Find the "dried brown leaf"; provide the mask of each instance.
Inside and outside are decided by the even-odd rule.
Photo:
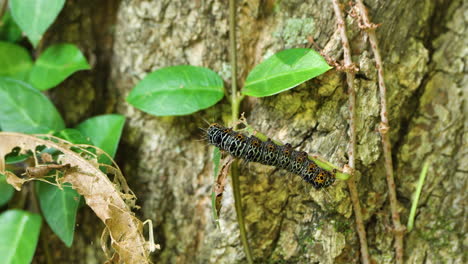
[[[103,235],[103,250],[109,238],[114,251],[113,256],[109,258],[110,253],[105,252],[112,263],[151,263],[149,259],[150,247],[154,249],[154,245],[147,243],[142,233],[142,222],[136,218],[131,210],[135,206],[136,197],[127,185],[125,180],[117,165],[106,167],[108,172],[114,174],[114,183],[98,168],[104,164],[98,164],[97,157],[105,152],[92,146],[85,146],[95,148],[97,154],[93,154],[86,149],[58,138],[46,135],[41,137],[18,133],[0,132],[0,166],[0,172],[7,176],[7,182],[19,190],[26,181],[39,178],[21,179],[12,173],[5,170],[5,162],[3,157],[16,147],[20,148],[22,153],[35,150],[39,146],[44,146],[58,150],[63,153],[57,161],[62,164],[63,168],[67,167],[73,169],[64,169],[62,177],[58,179],[57,184],[69,182],[75,190],[85,198],[86,203],[104,223],[108,232],[108,236]],[[42,172],[35,171],[31,176],[43,176]]]
[[[222,166],[218,173],[216,180],[215,186],[214,187],[214,191],[216,195],[216,203],[215,203],[217,214],[219,217],[221,207],[222,197],[225,187],[230,166],[235,159],[231,156],[228,156],[221,161]]]

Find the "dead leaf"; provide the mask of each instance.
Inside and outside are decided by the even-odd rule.
[[[235,159],[231,156],[228,156],[221,161],[222,166],[218,173],[216,180],[215,185],[213,186],[216,197],[215,207],[216,207],[217,214],[219,217],[221,207],[222,197],[225,187],[230,166]]]
[[[7,182],[19,190],[25,182],[37,178],[22,179],[5,170],[5,155],[11,152],[13,148],[19,147],[22,153],[29,151],[34,152],[37,146],[44,146],[55,149],[63,153],[56,162],[64,165],[56,165],[62,168],[68,167],[72,169],[65,169],[62,177],[57,179],[57,185],[66,182],[70,183],[75,190],[85,198],[86,203],[104,223],[108,230],[108,236],[104,236],[102,243],[107,244],[108,238],[114,252],[107,254],[110,261],[117,261],[121,263],[152,263],[149,259],[149,246],[142,233],[142,222],[136,218],[131,210],[134,206],[136,198],[128,186],[119,168],[115,163],[111,166],[116,184],[110,181],[106,174],[100,170],[100,166],[105,166],[97,162],[97,157],[106,153],[98,148],[91,146],[82,147],[52,136],[46,135],[37,136],[18,133],[0,132],[0,169],[0,173],[7,175]],[[29,171],[35,176],[44,176],[43,171],[33,169]],[[95,149],[96,155],[86,149],[91,147]]]

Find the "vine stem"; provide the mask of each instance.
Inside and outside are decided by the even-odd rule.
[[[398,203],[396,194],[393,170],[391,148],[391,144],[389,136],[389,126],[387,114],[386,90],[384,78],[383,65],[378,46],[378,41],[375,32],[376,26],[369,21],[367,10],[362,1],[363,0],[356,0],[358,11],[364,27],[366,30],[372,50],[374,55],[376,67],[378,72],[378,82],[380,95],[381,113],[380,111],[381,118],[381,122],[379,126],[379,131],[381,135],[383,147],[383,152],[385,161],[386,177],[389,193],[390,206],[394,228],[396,259],[396,263],[403,264],[403,238],[406,228],[401,225],[399,212],[398,211]]]
[[[236,32],[236,0],[229,0],[229,39],[230,51],[231,73],[231,111],[232,116],[231,121],[234,127],[236,126],[236,121],[239,117],[239,109],[242,98],[238,96],[237,89],[237,55]],[[232,186],[233,190],[235,207],[240,234],[240,237],[248,263],[252,264],[253,260],[247,236],[242,208],[242,203],[240,190],[239,175],[238,164],[236,161],[232,164],[231,168]]]
[[[348,164],[350,171],[351,177],[347,182],[353,206],[358,235],[360,242],[360,248],[362,263],[366,264],[370,263],[370,259],[367,242],[366,231],[364,226],[361,207],[354,175],[355,173],[356,134],[356,117],[355,108],[356,102],[354,84],[355,75],[353,70],[353,66],[348,38],[347,38],[345,25],[342,13],[339,5],[338,0],[331,0],[334,10],[338,28],[340,32],[344,55],[344,66],[346,73],[349,97],[349,106],[350,118],[349,122],[350,126],[350,144],[348,152],[349,156],[349,160]]]
[[[236,32],[236,0],[229,0],[229,41],[230,49],[229,54],[230,52],[231,74],[231,108],[232,116],[231,121],[234,125],[239,116],[239,108],[240,102],[238,102],[237,93],[237,55]]]
[[[2,19],[4,14],[6,13],[7,8],[8,4],[8,0],[0,0],[0,19]],[[0,26],[2,26],[2,21],[0,21]]]

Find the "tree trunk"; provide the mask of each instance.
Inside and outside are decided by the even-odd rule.
[[[94,60],[95,70],[74,76],[52,93],[70,126],[92,114],[116,111],[128,117],[118,155],[118,162],[142,205],[141,218],[154,220],[156,240],[163,247],[153,255],[156,263],[245,263],[230,185],[223,197],[220,220],[221,228],[217,229],[212,219],[210,194],[213,182],[212,148],[200,140],[206,124],[203,120],[222,122],[231,114],[227,99],[212,108],[188,116],[176,117],[155,117],[142,112],[126,103],[125,99],[132,87],[149,72],[163,67],[184,64],[209,67],[221,75],[229,88],[230,71],[228,53],[228,1],[134,0],[108,0],[97,3],[91,1],[68,3],[57,24],[51,41],[67,39],[81,45]],[[405,236],[405,260],[409,263],[466,263],[464,249],[467,215],[465,209],[468,163],[467,150],[467,84],[465,60],[467,53],[467,4],[462,0],[446,1],[372,1],[366,3],[373,22],[380,25],[377,32],[384,64],[395,175],[402,223],[407,222],[411,200],[424,160],[431,163],[422,194],[414,230]],[[256,263],[360,263],[359,245],[347,185],[341,180],[325,191],[315,191],[296,176],[258,164],[241,165],[241,194],[249,242]],[[344,74],[332,69],[324,75],[291,90],[271,97],[245,99],[241,108],[252,127],[280,141],[292,143],[296,148],[321,155],[336,164],[347,164],[348,126],[348,105]],[[378,263],[394,263],[394,256],[390,214],[380,136],[377,130],[380,121],[377,73],[366,35],[358,26],[357,20],[347,14],[346,20],[353,58],[360,70],[356,75],[357,103],[357,181],[366,226],[371,257]],[[342,50],[331,1],[265,0],[238,1],[237,30],[240,87],[250,70],[267,56],[286,48],[309,46],[308,38],[312,38],[334,58],[340,59]],[[97,244],[101,228],[89,223],[96,220],[88,212],[83,214],[73,247],[61,259],[81,263],[102,262],[103,256]],[[108,31],[115,24],[113,45]],[[86,23],[81,30],[76,30],[77,24]],[[76,33],[64,34],[74,28]]]

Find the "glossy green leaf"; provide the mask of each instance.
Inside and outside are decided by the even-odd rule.
[[[43,34],[54,21],[64,5],[65,0],[10,0],[9,3],[12,15],[15,21],[26,35],[35,48],[38,43],[41,39]]]
[[[302,48],[284,50],[275,54],[258,65],[251,71],[246,80],[242,93],[249,96],[260,97],[268,96],[276,94],[292,88],[331,69],[324,59],[314,50]]]
[[[21,80],[25,80],[33,64],[31,57],[28,52],[24,47],[14,44],[0,41],[0,76],[8,76],[17,79]]]
[[[99,147],[112,157],[114,157],[118,146],[125,121],[125,117],[122,115],[114,114],[105,115],[97,116],[90,118],[86,120],[77,126],[77,129],[85,136],[90,138],[93,143],[93,145]]]
[[[22,32],[18,25],[15,22],[11,15],[11,14],[10,10],[7,10],[7,11],[4,15],[0,20],[0,40],[5,41],[12,42],[16,42],[21,39],[22,35]]]
[[[0,207],[6,204],[10,200],[14,193],[14,189],[11,185],[6,182],[6,176],[0,173]]]
[[[207,68],[184,65],[159,69],[149,74],[133,88],[126,100],[131,104],[141,110],[154,115],[161,116],[187,115],[209,107],[217,103],[224,96],[223,83],[222,79],[214,72]]]
[[[54,133],[54,136],[61,138],[70,142],[74,144],[84,144],[93,145],[93,144],[90,140],[90,139],[83,135],[79,130],[70,128],[66,128],[66,129],[61,130]]]
[[[0,107],[0,126],[3,131],[9,131],[27,133],[47,133],[51,131],[64,129],[64,122],[57,110],[50,100],[38,90],[33,88],[28,84],[21,81],[4,77],[0,77],[0,96],[1,100]]]
[[[8,210],[0,215],[0,256],[2,264],[27,264],[31,263],[37,244],[40,232],[41,223],[42,221],[39,215],[19,210]]]
[[[47,223],[58,237],[69,247],[70,247],[73,241],[75,226],[76,215],[80,199],[81,196],[73,189],[68,185],[64,185],[62,191],[56,186],[43,182],[38,181],[36,183],[36,190],[42,212]]]
[[[86,59],[81,52],[75,45],[69,44],[57,44],[47,48],[39,57],[34,64],[34,65],[29,76],[29,82],[36,88],[40,90],[47,90],[57,85],[75,72],[80,70],[91,69]]]

